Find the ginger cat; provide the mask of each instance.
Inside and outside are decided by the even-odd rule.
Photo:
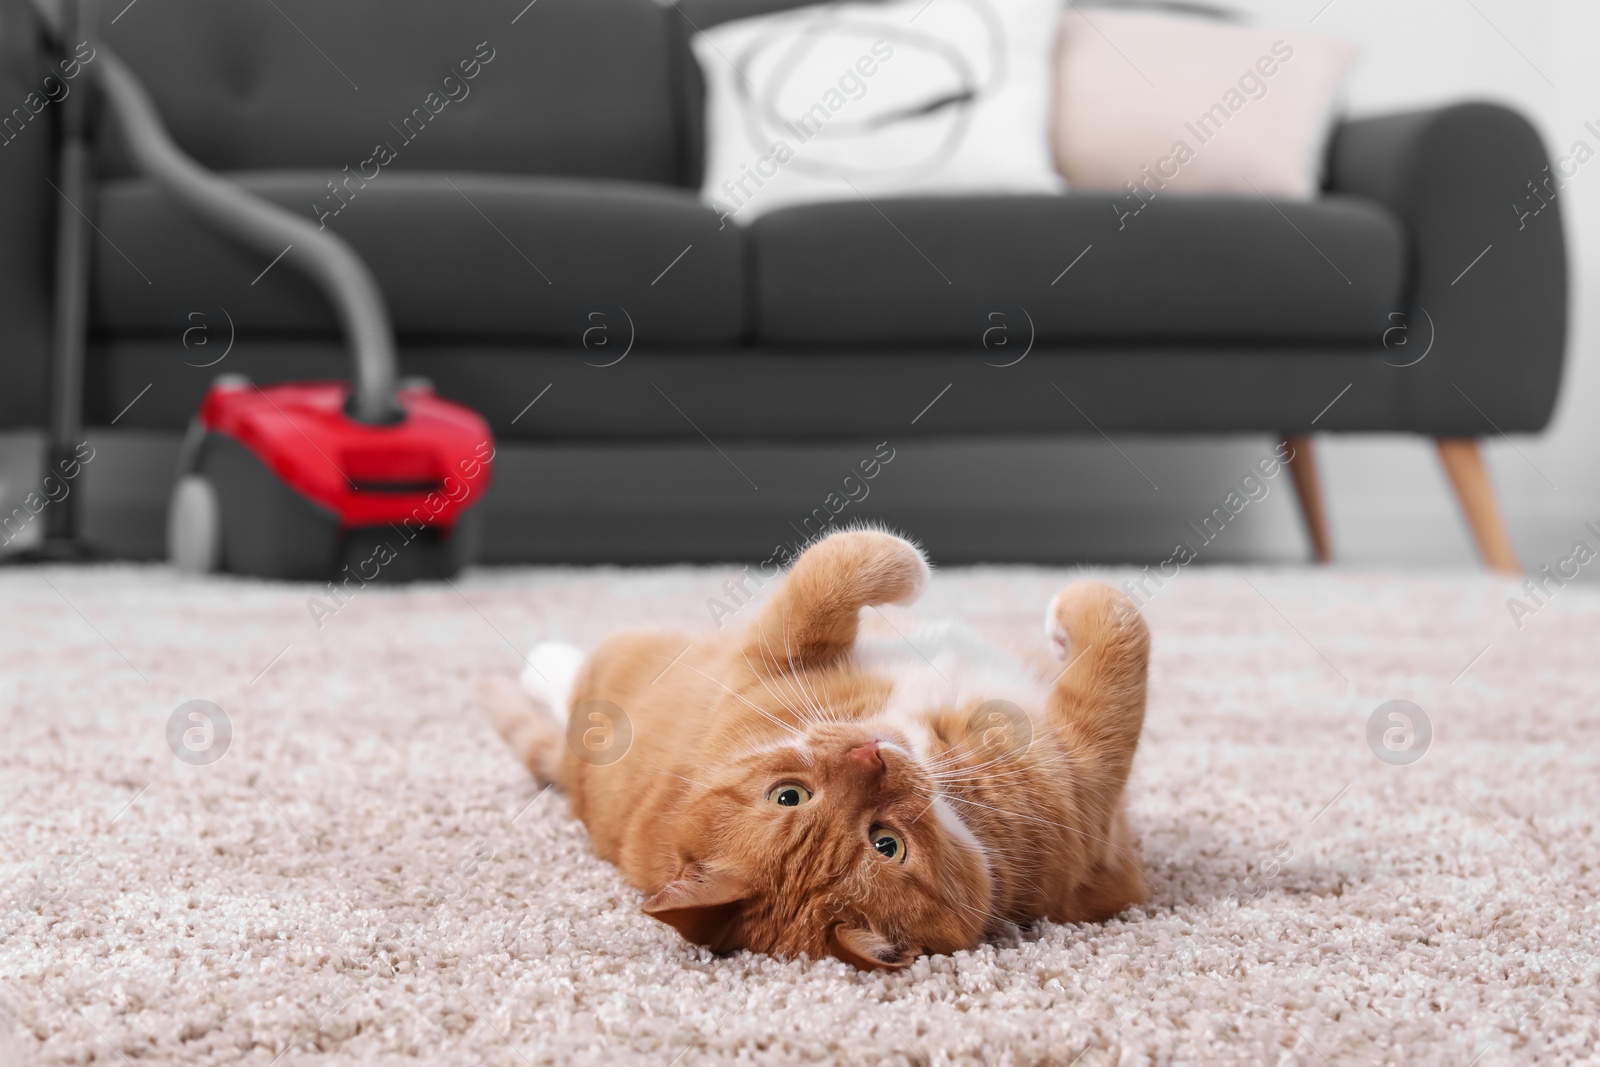
[[[982,937],[1042,918],[1060,922],[1101,921],[1148,896],[1122,813],[1122,797],[1144,718],[1149,638],[1143,618],[1124,595],[1099,582],[1074,581],[1051,600],[1044,624],[1054,658],[1032,670],[957,625],[863,633],[862,607],[913,601],[928,580],[928,566],[915,546],[885,532],[854,530],[831,535],[808,548],[747,628],[705,635],[633,630],[610,637],[585,661],[569,646],[540,646],[530,662],[549,679],[534,692],[508,679],[484,682],[478,700],[539,781],[562,785],[599,854],[648,896],[642,909],[701,946],[816,958],[831,955],[863,969],[905,967],[919,954],[974,948]],[[570,730],[560,723],[569,706],[579,713]]]

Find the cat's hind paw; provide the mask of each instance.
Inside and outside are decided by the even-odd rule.
[[[1047,605],[1044,622],[1045,635],[1052,653],[1058,660],[1066,661],[1084,652],[1095,643],[1097,636],[1102,638],[1116,632],[1143,629],[1143,621],[1137,608],[1128,597],[1105,583],[1089,580],[1079,580],[1071,583],[1058,592]]]

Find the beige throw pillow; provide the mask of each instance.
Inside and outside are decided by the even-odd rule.
[[[1068,7],[1063,16],[1057,47],[1053,148],[1058,169],[1073,187],[1127,191],[1130,183],[1142,193],[1256,193],[1306,198],[1315,194],[1336,93],[1356,51],[1350,43],[1325,36],[1252,28],[1188,17]]]

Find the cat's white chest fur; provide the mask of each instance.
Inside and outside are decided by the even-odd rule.
[[[971,627],[952,620],[902,625],[896,620],[897,629],[863,628],[852,655],[862,670],[890,681],[893,689],[877,720],[908,737],[917,758],[927,757],[931,738],[925,723],[927,714],[943,709],[968,708],[987,701],[1006,700],[1023,709],[1038,730],[1048,691],[1045,683],[1014,657],[986,641]]]

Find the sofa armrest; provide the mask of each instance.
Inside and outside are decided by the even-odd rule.
[[[1399,366],[1404,417],[1411,429],[1438,437],[1542,430],[1549,421],[1561,380],[1567,329],[1567,271],[1558,190],[1561,183],[1533,127],[1515,111],[1493,104],[1469,103],[1346,122],[1336,130],[1330,152],[1329,191],[1366,197],[1382,204],[1400,218],[1410,237],[1409,305],[1403,347],[1391,343],[1385,360]],[[1390,340],[1397,343],[1403,335],[1390,330]]]

